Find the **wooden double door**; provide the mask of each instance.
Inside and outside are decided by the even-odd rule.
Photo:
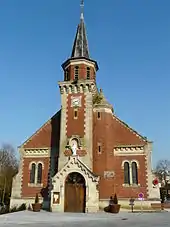
[[[85,180],[84,179],[82,175],[78,173],[71,173],[67,178],[65,184],[65,208],[65,212],[85,212],[86,194]]]

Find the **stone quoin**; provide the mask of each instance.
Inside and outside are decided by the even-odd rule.
[[[28,206],[33,203],[36,193],[39,193],[43,208],[53,211],[66,212],[97,212],[100,208],[108,205],[109,197],[116,193],[120,204],[129,204],[129,199],[133,197],[137,199],[139,193],[144,193],[144,198],[146,203],[154,199],[159,199],[159,189],[153,186],[153,178],[151,166],[151,159],[152,143],[147,138],[142,136],[117,117],[112,106],[106,99],[102,90],[98,90],[96,82],[97,72],[99,68],[97,62],[90,57],[83,12],[84,3],[82,0],[81,5],[81,16],[72,50],[71,57],[65,61],[62,65],[64,76],[63,80],[58,82],[61,96],[61,109],[27,140],[19,147],[20,159],[20,164],[18,174],[14,177],[13,181],[10,207],[24,203]]]

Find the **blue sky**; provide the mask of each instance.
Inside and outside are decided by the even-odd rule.
[[[85,20],[91,57],[98,61],[100,69],[97,75],[98,86],[102,88],[108,100],[113,104],[116,115],[140,133],[154,142],[153,149],[153,165],[157,160],[169,157],[170,137],[170,93],[169,89],[170,83],[170,1],[150,0],[116,0],[98,1],[85,0]],[[0,104],[0,143],[7,142],[16,147],[24,141],[60,108],[60,96],[57,81],[62,80],[63,76],[61,65],[70,55],[73,41],[80,16],[80,0],[49,0],[0,0],[0,83],[1,87]]]

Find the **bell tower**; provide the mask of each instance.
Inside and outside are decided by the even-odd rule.
[[[65,165],[68,160],[68,156],[77,155],[92,171],[93,161],[93,154],[92,150],[93,146],[93,94],[97,92],[96,83],[96,73],[98,69],[98,65],[97,62],[91,59],[90,56],[87,38],[85,25],[84,20],[84,1],[82,0],[81,3],[81,11],[80,22],[78,25],[76,34],[72,50],[71,57],[64,62],[62,66],[64,72],[64,76],[63,81],[58,82],[60,90],[61,98],[61,119],[60,140],[59,163],[59,170]]]

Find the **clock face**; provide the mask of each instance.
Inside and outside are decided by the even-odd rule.
[[[71,106],[74,107],[78,107],[79,106],[80,108],[81,104],[81,97],[71,97]]]
[[[74,106],[79,106],[79,99],[75,98],[72,100],[73,107]]]

